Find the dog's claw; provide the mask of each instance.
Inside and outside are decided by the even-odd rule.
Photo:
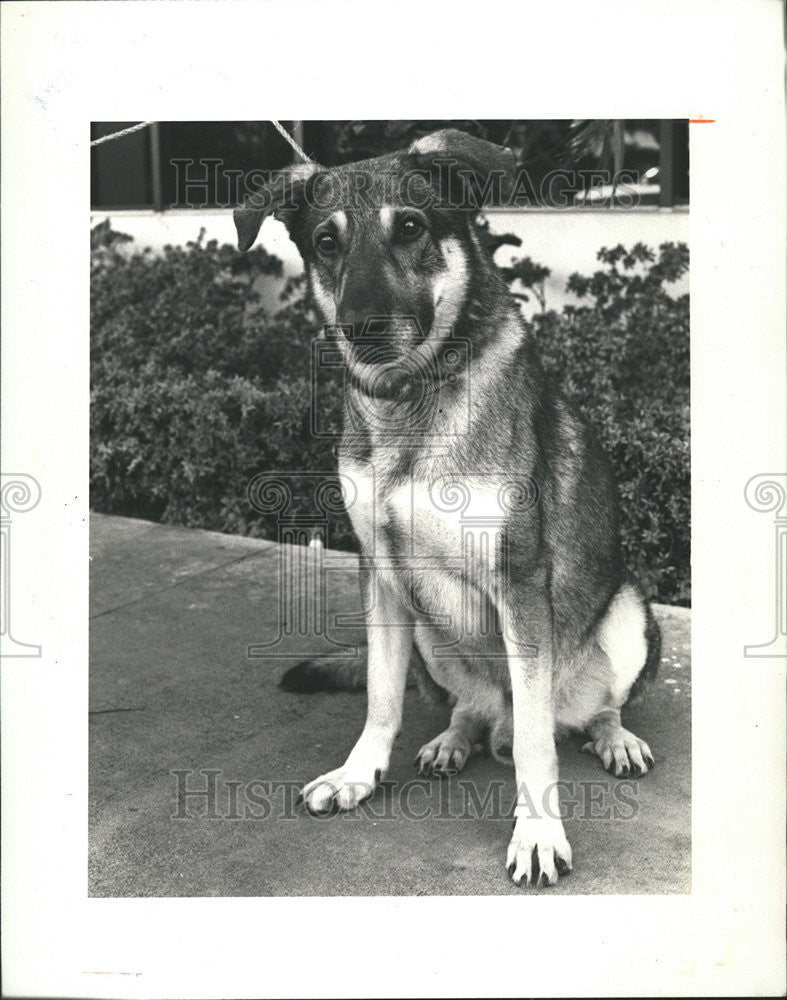
[[[524,818],[516,822],[507,857],[509,875],[518,887],[527,886],[537,887],[554,885],[559,877],[571,869],[571,849],[565,837],[560,820]]]
[[[450,777],[458,773],[464,766],[476,748],[467,741],[463,733],[449,729],[422,747],[416,758],[416,765],[418,773],[426,776],[439,778]]]
[[[599,757],[605,769],[620,779],[632,776],[641,777],[655,764],[650,749],[646,743],[624,728],[618,727],[610,731],[598,734],[598,739],[588,741],[580,748],[581,752],[593,754]]]

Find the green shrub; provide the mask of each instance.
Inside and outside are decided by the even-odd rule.
[[[127,238],[104,224],[93,229],[91,297],[91,503],[94,510],[259,537],[276,537],[274,517],[258,514],[248,502],[247,487],[256,474],[274,471],[335,471],[332,444],[311,434],[310,345],[319,322],[297,279],[286,285],[281,308],[269,316],[261,306],[260,284],[281,277],[282,263],[259,248],[245,255],[201,236],[184,248],[168,247],[160,254],[136,251]],[[668,297],[662,286],[686,270],[686,248],[666,246],[657,261],[644,247],[601,252],[606,269],[590,278],[571,277],[572,290],[592,304],[538,315],[533,322],[547,369],[554,371],[600,433],[618,474],[624,509],[624,544],[630,565],[659,600],[686,603],[689,597],[688,303]],[[330,379],[322,375],[320,426],[339,431],[342,391],[338,373],[332,393]],[[330,526],[330,544],[350,549],[357,545],[346,514],[337,514]],[[523,282],[523,273],[513,267],[510,280]]]

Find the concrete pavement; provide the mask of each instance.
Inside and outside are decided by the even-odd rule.
[[[297,623],[259,658],[248,658],[248,647],[272,642],[280,631],[280,578],[294,579],[293,560],[317,557],[268,542],[94,514],[91,518],[90,807],[89,892],[95,896],[390,895],[516,894],[504,868],[514,790],[514,771],[485,756],[473,758],[459,776],[445,781],[418,779],[412,764],[418,748],[446,726],[447,709],[423,702],[414,689],[407,692],[404,729],[396,745],[386,783],[360,812],[324,818],[311,817],[293,803],[299,785],[342,762],[364,723],[365,697],[358,693],[287,694],[277,687],[278,678],[296,660],[330,649],[327,637],[298,636]],[[576,866],[550,893],[680,893],[690,891],[691,680],[689,611],[658,607],[664,638],[660,676],[644,701],[623,718],[628,727],[648,741],[658,764],[643,780],[619,781],[606,774],[597,759],[577,752],[583,740],[573,736],[559,745],[566,827]],[[360,604],[353,556],[330,556],[339,560],[328,576],[327,611],[357,613]],[[343,642],[361,639],[361,627],[343,630]]]

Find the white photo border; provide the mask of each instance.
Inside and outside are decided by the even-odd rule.
[[[2,662],[3,870],[3,961],[6,995],[102,997],[712,995],[783,991],[785,660],[744,658],[744,647],[770,638],[774,584],[772,524],[744,502],[744,485],[756,473],[784,473],[785,181],[782,6],[773,0],[560,3],[543,10],[498,0],[476,6],[405,1],[377,7],[360,0],[236,2],[5,3],[2,27],[3,469],[36,476],[42,500],[20,525],[14,570],[19,631],[42,645],[42,657]],[[274,118],[630,117],[714,119],[691,127],[692,485],[693,493],[693,892],[686,897],[492,897],[332,899],[87,899],[87,719],[89,135],[91,121],[264,119]]]

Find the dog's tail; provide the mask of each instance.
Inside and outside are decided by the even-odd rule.
[[[319,658],[303,661],[286,670],[279,682],[279,687],[291,693],[342,692],[362,691],[366,689],[367,661],[367,646],[359,647],[357,655],[351,658]],[[407,687],[418,687],[421,695],[431,702],[439,703],[445,700],[447,693],[431,677],[415,645],[409,663]]]
[[[365,647],[354,659],[320,658],[303,661],[289,668],[280,679],[279,686],[285,691],[293,693],[307,693],[331,691],[360,691],[366,688],[367,661]]]
[[[661,654],[661,629],[653,613],[650,603],[646,601],[645,606],[646,623],[645,630],[647,649],[645,664],[633,684],[627,700],[627,705],[635,704],[642,699],[646,691],[657,675]]]

